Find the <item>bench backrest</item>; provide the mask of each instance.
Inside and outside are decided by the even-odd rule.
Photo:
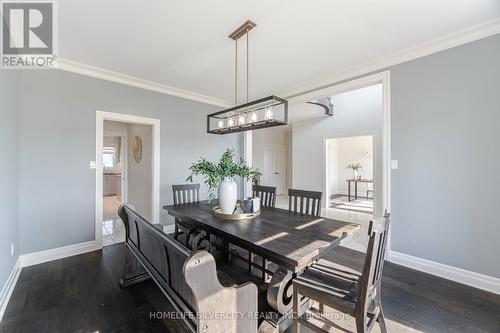
[[[152,277],[178,313],[182,314],[182,318],[190,332],[207,333],[256,333],[258,320],[254,315],[257,311],[257,286],[252,283],[247,283],[237,286],[224,287],[219,283],[215,259],[208,251],[197,251],[192,253],[181,244],[156,228],[126,205],[122,205],[118,212],[126,227],[126,245]],[[234,317],[219,319],[219,314],[234,314]]]
[[[196,301],[192,292],[186,281],[183,271],[184,265],[191,256],[191,252],[181,244],[160,231],[130,208],[126,205],[122,205],[118,211],[120,217],[124,223],[126,230],[126,243],[129,249],[133,252],[165,294],[177,309],[178,312],[185,313],[192,313],[196,312]],[[196,325],[196,320],[185,318],[185,323],[193,329]]]

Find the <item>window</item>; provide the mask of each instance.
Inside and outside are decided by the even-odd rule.
[[[116,151],[115,147],[104,147],[103,150],[103,161],[104,167],[111,168],[115,167],[116,157]]]

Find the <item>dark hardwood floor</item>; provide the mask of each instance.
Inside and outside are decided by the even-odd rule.
[[[178,332],[180,327],[177,321],[151,318],[150,313],[173,310],[153,281],[149,281],[124,289],[119,288],[118,283],[124,268],[123,254],[125,249],[124,243],[106,247],[102,250],[25,268],[22,271],[0,326],[0,332],[80,332],[84,333],[127,332]],[[448,332],[500,332],[500,296],[492,294],[389,263],[384,269],[382,297],[390,332],[414,331],[443,333]],[[362,257],[361,253],[340,247],[329,257],[341,263],[349,262],[353,265],[359,265]]]

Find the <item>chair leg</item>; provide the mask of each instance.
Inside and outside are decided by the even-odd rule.
[[[177,221],[175,221],[175,225],[174,238],[175,239],[177,240],[179,232],[179,227]]]
[[[366,327],[367,321],[367,313],[363,310],[365,309],[361,309],[361,311],[356,311],[355,322],[356,320],[356,332],[359,333],[367,333],[367,325]]]
[[[378,296],[375,301],[376,306],[378,306],[380,310],[377,320],[380,326],[381,333],[387,333],[387,329],[386,325],[385,318],[381,302],[380,296]]]
[[[294,285],[292,286],[293,290],[293,314],[292,312],[293,320],[293,327],[292,332],[295,333],[300,333],[300,329],[298,320],[299,306],[299,298],[298,287]]]

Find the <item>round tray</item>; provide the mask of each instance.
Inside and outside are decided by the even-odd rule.
[[[212,209],[212,214],[216,217],[224,220],[231,221],[237,221],[255,218],[255,217],[260,215],[260,211],[255,213],[245,213],[229,214],[225,214],[221,212],[220,206],[217,206]],[[237,210],[239,210],[239,204],[237,204]]]

